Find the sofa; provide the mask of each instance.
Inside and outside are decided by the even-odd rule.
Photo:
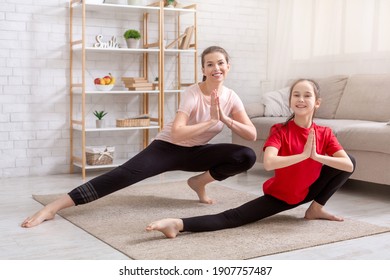
[[[319,83],[322,102],[316,113],[314,121],[319,125],[331,127],[334,133],[345,150],[356,159],[357,165],[351,179],[386,185],[390,185],[390,74],[374,74],[366,75],[361,74],[357,75],[339,75],[318,79],[314,79]],[[257,156],[257,162],[263,162],[263,145],[273,124],[285,121],[290,114],[288,106],[289,86],[279,90],[268,92],[263,94],[259,103],[247,105],[246,110],[257,130],[257,140],[252,142],[243,139],[233,133],[232,142],[253,148]]]

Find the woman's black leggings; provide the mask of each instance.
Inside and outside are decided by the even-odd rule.
[[[294,208],[300,205],[314,200],[323,206],[329,199],[347,180],[351,176],[353,172],[347,172],[332,168],[327,166],[323,166],[319,178],[310,186],[309,193],[303,201],[297,204],[291,205],[270,195],[264,195],[246,203],[236,208],[228,210],[218,214],[201,216],[182,219],[184,227],[182,231],[196,232],[222,230],[223,229],[237,227],[263,219],[284,211]],[[356,163],[355,159],[349,155],[355,168]]]
[[[155,140],[141,152],[122,165],[85,183],[68,193],[76,205],[83,204],[90,202],[124,188],[145,179],[168,171],[179,170],[195,172],[209,171],[211,176],[216,180],[220,181],[248,170],[253,166],[256,160],[256,156],[253,150],[247,147],[234,144],[209,144],[192,147],[186,147],[180,146],[159,140]]]

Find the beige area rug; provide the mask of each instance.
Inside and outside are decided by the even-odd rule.
[[[60,215],[69,221],[133,259],[146,260],[158,260],[171,259],[184,260],[195,259],[199,260],[238,259],[247,259],[321,245],[390,231],[390,228],[381,227],[366,223],[347,219],[341,223],[317,220],[309,221],[302,219],[306,208],[300,207],[287,211],[261,221],[241,227],[212,232],[194,233],[181,233],[174,239],[168,239],[159,232],[146,232],[144,227],[152,221],[163,218],[172,217],[181,217],[217,213],[230,208],[238,206],[245,202],[255,198],[256,196],[213,184],[208,187],[209,196],[217,200],[216,204],[210,205],[200,204],[196,199],[196,195],[184,181],[164,184],[132,186],[88,204],[70,208],[60,211]],[[34,199],[45,205],[55,199],[59,195],[33,195]]]

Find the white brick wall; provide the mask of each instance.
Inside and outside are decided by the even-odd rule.
[[[65,173],[69,172],[69,156],[70,152],[69,135],[69,99],[68,95],[69,69],[69,43],[68,39],[69,17],[68,2],[63,0],[34,0],[1,0],[0,11],[0,177],[30,176]],[[260,82],[266,75],[267,17],[268,0],[249,0],[245,1],[223,0],[209,1],[208,0],[193,1],[198,4],[198,42],[200,51],[210,45],[219,45],[227,49],[231,56],[232,68],[226,85],[236,90],[246,104],[258,100],[261,87]],[[130,145],[123,146],[126,151],[138,150],[139,144],[131,145],[135,137],[130,137]],[[230,141],[230,132],[226,131],[215,141]],[[95,135],[94,142],[104,141],[104,135]],[[192,1],[184,0],[179,2],[185,5],[193,3]],[[118,99],[113,108],[117,108],[122,101]],[[115,145],[121,146],[118,139],[115,139]],[[103,66],[99,60],[97,67]],[[128,110],[128,104],[123,110]],[[90,106],[90,110],[97,109]]]

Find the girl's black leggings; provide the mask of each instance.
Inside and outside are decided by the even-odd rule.
[[[87,203],[124,188],[145,179],[168,171],[179,170],[195,172],[209,171],[211,176],[216,180],[220,181],[248,170],[253,166],[256,160],[256,156],[253,150],[247,147],[234,144],[209,144],[192,147],[186,147],[180,146],[159,140],[155,140],[138,154],[122,165],[85,183],[68,193],[76,205]]]
[[[353,172],[347,172],[332,168],[327,166],[323,166],[319,178],[310,186],[309,193],[303,201],[297,204],[291,205],[270,195],[264,195],[246,203],[236,208],[228,210],[218,214],[200,216],[188,218],[183,218],[183,231],[196,232],[221,230],[222,229],[237,227],[263,219],[284,211],[294,208],[300,205],[314,200],[323,206],[328,200],[347,180],[351,176]],[[356,161],[351,155],[350,157],[353,163],[355,170]]]

